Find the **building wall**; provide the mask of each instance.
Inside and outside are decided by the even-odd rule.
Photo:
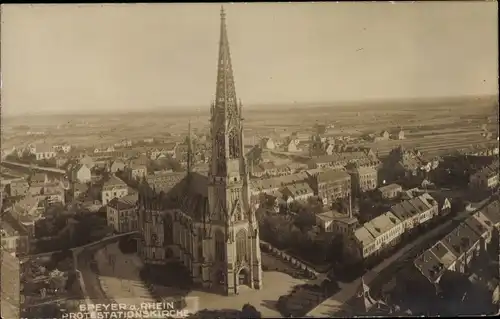
[[[324,183],[318,184],[318,196],[323,199],[326,199],[326,204],[332,203],[341,198],[346,198],[350,195],[351,191],[351,182],[350,178],[343,180],[335,180]]]
[[[80,182],[81,183],[87,183],[91,181],[92,174],[89,168],[85,166],[83,166],[76,172],[75,177],[76,181]]]
[[[103,205],[107,205],[112,199],[116,198],[120,198],[124,197],[128,195],[128,188],[124,187],[125,188],[116,188],[109,190],[103,190],[102,193],[102,203]]]
[[[223,286],[232,287],[238,292],[239,288],[239,274],[246,272],[249,277],[249,285],[254,288],[260,288],[262,284],[261,256],[258,233],[250,234],[248,223],[241,223],[234,227],[233,231],[226,238],[223,226],[213,225],[208,228],[202,223],[194,222],[180,210],[157,211],[151,210],[146,211],[141,207],[140,214],[141,241],[139,247],[139,254],[145,263],[156,264],[162,264],[172,260],[180,260],[189,270],[195,282],[202,284],[205,288],[215,288]],[[219,256],[223,252],[224,256]]]
[[[54,152],[36,152],[35,155],[36,160],[40,160],[47,159],[55,158],[56,157],[56,153]]]
[[[116,208],[107,205],[107,221],[108,225],[112,227],[118,233],[123,233],[138,230],[138,220],[136,210],[135,208],[130,208],[122,210],[114,209]]]
[[[9,185],[10,191],[10,196],[25,196],[27,193],[29,189],[29,186],[27,182],[14,182]]]
[[[10,254],[9,252],[2,250],[1,269],[0,267],[1,275],[1,318],[20,318],[20,304],[21,300],[20,291],[20,262],[18,258]]]

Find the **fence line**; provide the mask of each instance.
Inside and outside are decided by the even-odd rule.
[[[260,245],[265,247],[275,256],[285,261],[286,262],[290,263],[294,266],[303,270],[312,275],[316,278],[320,276],[320,274],[311,267],[300,260],[296,258],[291,256],[283,251],[273,246],[269,243],[262,240],[260,240]]]

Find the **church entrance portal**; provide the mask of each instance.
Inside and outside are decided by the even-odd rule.
[[[173,250],[170,248],[168,246],[165,250],[165,258],[168,259],[173,258],[174,256]]]
[[[216,273],[216,283],[221,286],[225,286],[226,280],[226,276],[224,272],[224,271],[219,269]]]
[[[238,285],[245,285],[250,287],[250,275],[248,269],[244,268],[242,268],[238,274]]]

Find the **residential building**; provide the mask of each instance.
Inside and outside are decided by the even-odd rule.
[[[252,195],[258,195],[261,193],[267,193],[277,191],[286,186],[297,183],[307,182],[309,178],[308,174],[305,172],[300,172],[298,173],[265,179],[253,180],[250,181],[250,191]]]
[[[102,199],[102,205],[104,206],[108,204],[113,198],[119,198],[124,197],[128,195],[128,188],[127,184],[116,176],[112,175],[108,180],[104,182],[101,193]]]
[[[1,239],[2,249],[11,252],[16,253],[17,256],[24,256],[30,253],[30,249],[28,231],[21,223],[12,216],[11,212],[4,212],[2,219]]]
[[[263,162],[258,165],[258,167],[263,171],[264,175],[270,176],[274,176],[278,175],[278,170],[274,162]]]
[[[438,213],[440,216],[444,216],[449,214],[452,210],[452,206],[451,199],[436,192],[437,193],[433,193],[432,197],[437,201],[438,209]]]
[[[482,240],[480,235],[479,235],[465,223],[461,223],[458,227],[417,258],[414,263],[415,267],[432,283],[438,283],[443,275],[447,271],[453,271],[465,273],[473,257],[479,254]]]
[[[399,241],[405,230],[400,219],[395,216],[392,212],[387,212],[366,223],[355,231],[347,240],[346,251],[349,257],[354,261],[359,261],[378,254]]]
[[[147,166],[145,165],[131,163],[126,169],[129,180],[138,180],[146,176],[147,174]]]
[[[346,241],[344,248],[345,250],[344,255],[352,262],[357,262],[365,259],[372,255],[376,252],[375,245],[375,239],[371,233],[364,227],[360,227],[354,231],[353,235]]]
[[[114,231],[118,233],[122,233],[139,230],[138,229],[137,198],[138,200],[137,193],[132,195],[128,195],[120,198],[115,198],[110,201],[106,206],[107,214],[107,225],[113,227]]]
[[[440,280],[443,274],[448,270],[453,268],[455,264],[455,256],[445,247],[441,241],[439,241],[429,249],[425,251],[418,257],[414,261],[414,265],[417,270],[432,284],[437,284]]]
[[[1,265],[0,269],[1,275],[1,305],[0,312],[2,318],[20,318],[21,316],[21,273],[21,261],[15,254],[2,249],[1,252]]]
[[[384,130],[384,132],[383,130],[380,134],[380,138],[383,140],[388,140],[390,138],[390,134],[389,132]]]
[[[53,146],[53,150],[56,152],[62,152],[66,154],[70,152],[72,147],[68,144],[63,144],[59,145],[55,145]]]
[[[401,140],[405,139],[404,131],[401,129],[396,132],[392,134],[392,138],[395,140]]]
[[[73,183],[72,186],[72,195],[74,200],[78,200],[83,198],[86,197],[87,194],[89,190],[88,184],[84,183]]]
[[[29,188],[29,186],[28,182],[24,179],[20,179],[18,180],[14,180],[10,182],[9,187],[9,195],[13,197],[21,196],[25,196],[28,192]]]
[[[403,222],[403,226],[405,231],[409,232],[417,226],[421,224],[425,223],[430,220],[437,216],[439,211],[438,204],[429,194],[426,193],[419,196],[410,198],[392,206],[391,207],[391,212],[396,216]]]
[[[499,162],[495,161],[494,163],[483,168],[470,176],[469,187],[474,190],[491,190],[499,185]]]
[[[266,137],[262,139],[260,145],[262,149],[265,149],[274,150],[276,146],[272,138],[268,137]]]
[[[376,169],[369,167],[364,167],[357,165],[350,165],[347,170],[351,176],[352,194],[358,194],[376,189],[378,182],[378,173]]]
[[[465,220],[465,224],[474,231],[477,235],[481,237],[481,245],[480,249],[485,250],[487,246],[491,241],[494,228],[493,223],[479,210],[478,210]],[[499,214],[500,216],[500,211]]]
[[[264,176],[265,176],[266,173],[264,169],[259,165],[252,165],[250,169],[251,169],[250,173],[251,177],[260,178]]]
[[[57,154],[53,149],[52,147],[44,144],[40,144],[42,145],[38,145],[32,149],[32,154],[35,156],[36,160],[45,160],[54,158],[58,155]]]
[[[257,201],[256,205],[256,209],[260,207],[264,208],[267,212],[271,211],[275,213],[279,213],[282,209],[287,207],[287,205],[284,199],[283,195],[280,191],[276,190],[268,193],[261,193]]]
[[[326,232],[330,232],[347,237],[351,236],[358,227],[359,225],[358,219],[347,214],[341,213],[335,210],[329,210],[327,211],[316,215],[317,226],[319,226],[322,231]]]
[[[29,184],[30,186],[27,193],[33,196],[37,196],[42,194],[43,188],[45,184],[49,182],[48,177],[46,174],[40,173],[34,173],[29,179]]]
[[[368,222],[363,225],[372,235],[375,239],[375,251],[378,252],[382,251],[398,242],[401,236],[404,232],[404,228],[402,222],[391,212],[389,211],[375,218]]]
[[[102,146],[104,147],[99,147],[94,149],[94,154],[107,153],[115,152],[115,150],[114,146]]]
[[[136,165],[142,165],[146,166],[150,163],[150,159],[145,155],[143,154],[139,156],[139,157],[131,159],[128,165],[127,165],[128,167]]]
[[[69,159],[65,157],[61,157],[59,156],[57,157],[56,158],[56,167],[59,168],[64,168],[69,161]]]
[[[416,150],[406,150],[404,147],[400,146],[391,151],[384,162],[384,170],[386,174],[385,178],[389,180],[396,180],[416,178],[421,178],[425,177],[425,174],[432,169],[432,163],[423,159],[421,153]]]
[[[281,189],[280,191],[283,195],[284,200],[289,204],[290,203],[298,201],[306,201],[310,198],[314,196],[314,192],[307,182],[297,183],[288,185]]]
[[[351,176],[345,171],[329,169],[314,169],[306,171],[309,176],[310,184],[314,192],[314,195],[319,197],[322,201],[324,205],[330,204],[340,199],[347,198],[351,193]]]
[[[482,208],[481,211],[490,221],[495,228],[499,231],[500,231],[500,201],[497,199],[488,204],[488,205]]]
[[[327,155],[333,155],[335,151],[335,143],[330,141],[328,141],[324,143],[324,153]]]
[[[65,189],[61,182],[50,182],[52,183],[47,183],[43,188],[42,193],[38,196],[40,200],[45,200],[48,204],[52,204],[59,203],[64,205],[65,201]]]
[[[150,158],[151,159],[156,159],[162,157],[178,158],[177,157],[177,149],[180,143],[174,142],[170,143],[160,144],[159,145],[151,147],[152,146],[148,147],[147,155],[148,153]]]
[[[291,153],[300,152],[300,150],[298,147],[299,141],[298,139],[290,138],[285,144],[285,151]]]
[[[27,231],[29,237],[35,237],[35,225],[37,221],[43,218],[39,206],[40,202],[40,198],[34,196],[28,195],[23,198],[14,204],[10,212],[13,218],[19,222]]]
[[[387,199],[393,199],[398,197],[402,191],[402,187],[400,185],[396,184],[390,184],[378,188],[378,190],[382,198]]]
[[[439,212],[439,208],[437,202],[433,197],[427,193],[425,193],[408,201],[416,208],[419,215],[418,220],[419,224],[423,224],[437,216]]]
[[[71,178],[73,182],[82,183],[87,183],[91,182],[92,178],[92,174],[91,170],[87,165],[83,164],[79,164],[74,167],[71,168]]]
[[[118,148],[123,147],[131,147],[133,143],[132,142],[131,140],[121,140],[123,141],[114,144],[113,146]]]

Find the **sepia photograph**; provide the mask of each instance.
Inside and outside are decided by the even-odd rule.
[[[6,319],[221,318],[320,318],[500,315],[500,209],[498,3],[494,1],[230,3],[1,4],[0,124],[1,317]]]

